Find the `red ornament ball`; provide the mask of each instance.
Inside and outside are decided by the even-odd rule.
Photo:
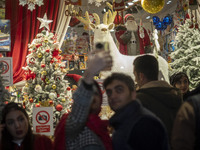
[[[35,107],[40,107],[40,103],[36,103],[38,104],[35,104]]]
[[[63,108],[63,106],[59,104],[56,106],[56,109],[57,111],[61,111]]]
[[[49,53],[50,51],[50,49],[46,49],[46,52]]]
[[[33,99],[31,97],[29,100],[30,103],[33,103]]]
[[[46,65],[45,64],[41,64],[41,66],[43,69]]]
[[[70,91],[72,89],[69,87],[67,87],[67,91]]]
[[[53,101],[51,100],[49,100],[49,104],[52,105],[53,103]]]

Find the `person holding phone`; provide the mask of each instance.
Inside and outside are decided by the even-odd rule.
[[[0,126],[0,150],[51,150],[53,149],[53,145],[51,139],[50,140],[47,136],[41,135],[37,135],[33,134],[31,128],[28,115],[22,105],[17,103],[13,102],[9,103],[3,108],[2,113],[2,120]]]

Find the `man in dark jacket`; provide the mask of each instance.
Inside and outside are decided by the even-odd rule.
[[[143,55],[136,58],[133,63],[135,79],[139,87],[139,89],[137,92],[137,97],[141,102],[144,107],[148,109],[161,119],[161,120],[164,124],[167,130],[169,138],[170,140],[174,120],[176,116],[176,114],[182,102],[182,100],[181,93],[177,90],[179,89],[174,88],[166,82],[164,81],[158,81],[158,75],[159,71],[158,66],[158,62],[156,58],[154,56],[150,55]]]
[[[111,125],[115,130],[112,137],[113,144],[113,148],[116,150],[168,150],[168,139],[166,130],[164,126],[160,120],[152,113],[143,107],[137,99],[136,101],[136,93],[133,79],[129,76],[121,73],[114,73],[105,79],[103,85],[106,91],[108,97],[108,101],[111,108],[115,113],[110,120]]]

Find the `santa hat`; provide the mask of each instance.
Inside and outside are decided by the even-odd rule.
[[[131,14],[126,14],[124,17],[124,21],[127,22],[128,18],[134,18],[132,19],[136,18]]]

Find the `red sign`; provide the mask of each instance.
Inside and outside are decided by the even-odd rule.
[[[46,111],[39,111],[36,115],[36,120],[38,123],[39,124],[47,124],[49,122],[50,116],[48,112]]]
[[[37,133],[44,132],[50,132],[50,125],[42,125],[40,126],[36,126],[36,131]]]

